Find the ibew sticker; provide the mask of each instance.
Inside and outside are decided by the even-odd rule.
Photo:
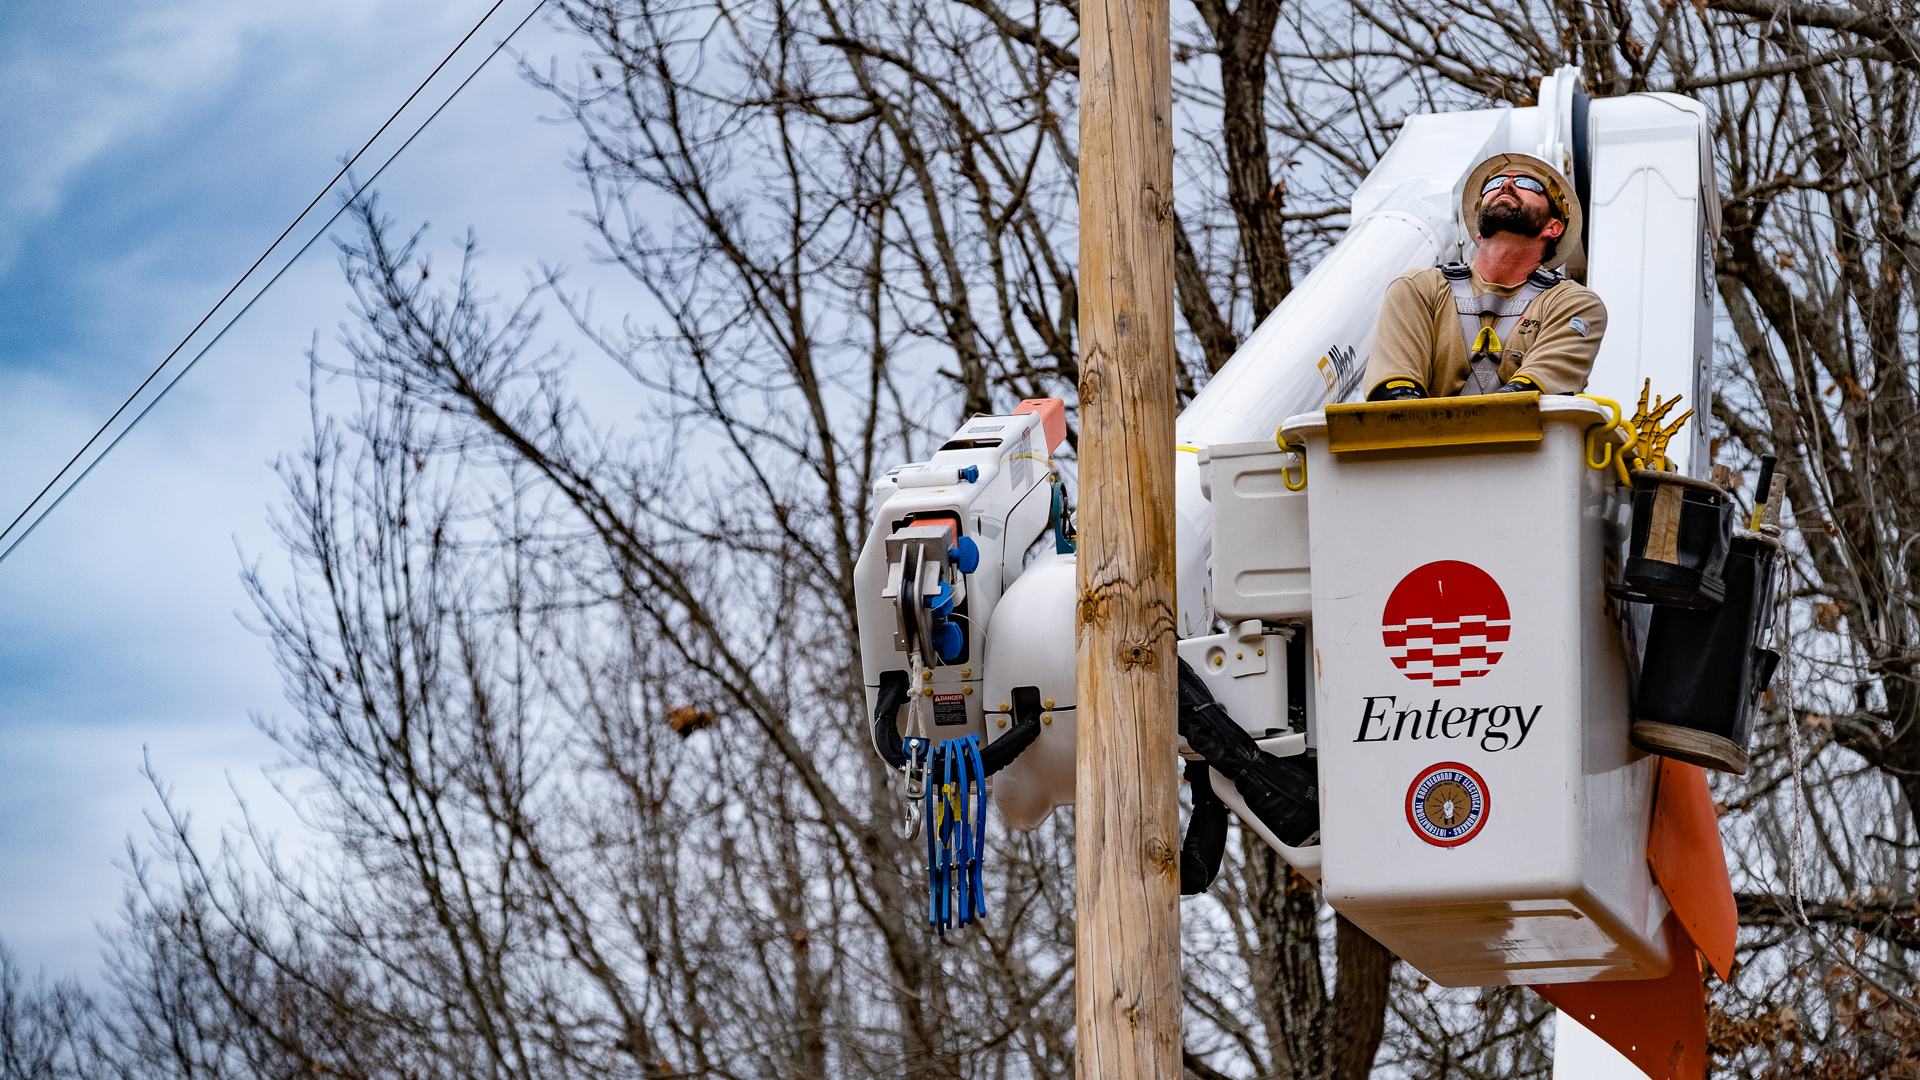
[[[1490,800],[1485,782],[1474,770],[1459,762],[1440,762],[1425,768],[1409,787],[1406,800],[1407,818],[1416,835],[1429,844],[1442,847],[1454,847],[1470,841],[1484,825],[1488,815]]]

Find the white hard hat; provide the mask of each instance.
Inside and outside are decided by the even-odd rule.
[[[1482,188],[1488,178],[1498,173],[1524,172],[1541,181],[1549,190],[1548,198],[1565,222],[1565,229],[1553,253],[1542,265],[1551,268],[1583,262],[1581,239],[1584,214],[1575,189],[1560,172],[1539,158],[1521,153],[1504,153],[1494,155],[1476,166],[1468,176],[1461,198],[1462,221],[1470,232],[1476,227]]]

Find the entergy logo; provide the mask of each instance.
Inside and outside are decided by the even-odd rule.
[[[1459,686],[1462,680],[1486,675],[1499,660],[1510,632],[1510,612],[1505,594],[1489,574],[1471,563],[1450,560],[1427,563],[1406,575],[1392,591],[1382,615],[1383,641],[1395,666],[1410,680],[1431,682],[1436,687]]]

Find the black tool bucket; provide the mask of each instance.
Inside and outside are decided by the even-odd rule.
[[[1623,583],[1608,588],[1615,597],[1635,602],[1698,609],[1711,608],[1722,600],[1724,593],[1722,574],[1733,524],[1733,505],[1726,491],[1712,483],[1671,472],[1633,470],[1632,528]]]
[[[1741,532],[1732,536],[1723,569],[1724,601],[1708,611],[1665,606],[1653,609],[1631,733],[1633,743],[1643,750],[1726,772],[1745,774],[1749,764],[1748,746],[1759,699],[1770,681],[1779,655],[1759,645],[1772,618],[1774,564],[1780,541],[1761,534]]]

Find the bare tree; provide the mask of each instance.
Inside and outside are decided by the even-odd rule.
[[[72,983],[49,984],[42,978],[29,985],[14,954],[0,944],[0,1080],[61,1080],[78,1075],[86,1058],[94,1013],[94,1003]]]
[[[1916,759],[1920,738],[1913,672],[1920,629],[1913,603],[1920,507],[1916,499],[1916,233],[1910,224],[1920,155],[1914,132],[1914,8],[1899,4],[1823,5],[1745,0],[1640,6],[1567,0],[1495,10],[1443,0],[1392,0],[1296,9],[1273,59],[1282,98],[1345,97],[1357,106],[1319,135],[1286,118],[1280,125],[1315,143],[1325,160],[1369,164],[1375,152],[1372,132],[1395,124],[1380,102],[1415,108],[1532,103],[1540,75],[1564,63],[1579,65],[1593,94],[1666,91],[1698,94],[1712,110],[1723,229],[1715,260],[1722,312],[1720,392],[1711,404],[1717,453],[1739,468],[1776,453],[1788,477],[1791,557],[1779,638],[1789,661],[1770,698],[1752,775],[1718,782],[1743,917],[1742,972],[1714,1004],[1715,1046],[1733,1074],[1890,1075],[1913,1068],[1911,1027],[1920,1015],[1914,966]],[[1411,1026],[1389,1044],[1421,1045]]]
[[[291,588],[247,572],[295,715],[268,725],[300,779],[289,792],[325,843],[312,857],[286,858],[258,831],[211,839],[170,815],[138,868],[107,1010],[4,982],[7,1067],[145,1077],[336,1073],[346,1076],[1065,1076],[1072,1068],[1071,818],[993,838],[993,921],[958,938],[924,932],[920,852],[896,837],[892,777],[867,749],[851,575],[879,474],[926,451],[960,417],[1035,396],[1075,398],[1076,6],[911,0],[570,0],[559,7],[586,47],[579,64],[528,73],[580,128],[589,222],[603,258],[628,270],[645,303],[609,318],[554,270],[514,308],[486,300],[470,245],[451,281],[368,203],[342,256],[357,302],[339,363],[314,355],[314,376],[358,395],[340,421],[316,388],[313,443],[285,463]],[[1725,226],[1715,258],[1723,320],[1715,448],[1732,465],[1779,455],[1794,521],[1779,641],[1787,654],[1745,780],[1716,780],[1743,919],[1739,973],[1713,996],[1713,1045],[1728,1075],[1901,1076],[1920,1041],[1916,695],[1916,274],[1913,10],[1746,0],[1645,4],[1559,0],[1498,9],[1446,0],[1202,1],[1176,31],[1182,393],[1202,385],[1342,232],[1349,195],[1413,110],[1531,104],[1542,73],[1576,63],[1595,94],[1688,91],[1710,104]],[[1420,1077],[1545,1076],[1551,1011],[1528,991],[1437,989],[1331,911],[1259,841],[1238,834],[1215,890],[1186,904],[1186,1067],[1194,1076],[1364,1077],[1380,1064]],[[542,350],[541,310],[560,312],[631,379],[633,425],[579,403],[571,358]]]

